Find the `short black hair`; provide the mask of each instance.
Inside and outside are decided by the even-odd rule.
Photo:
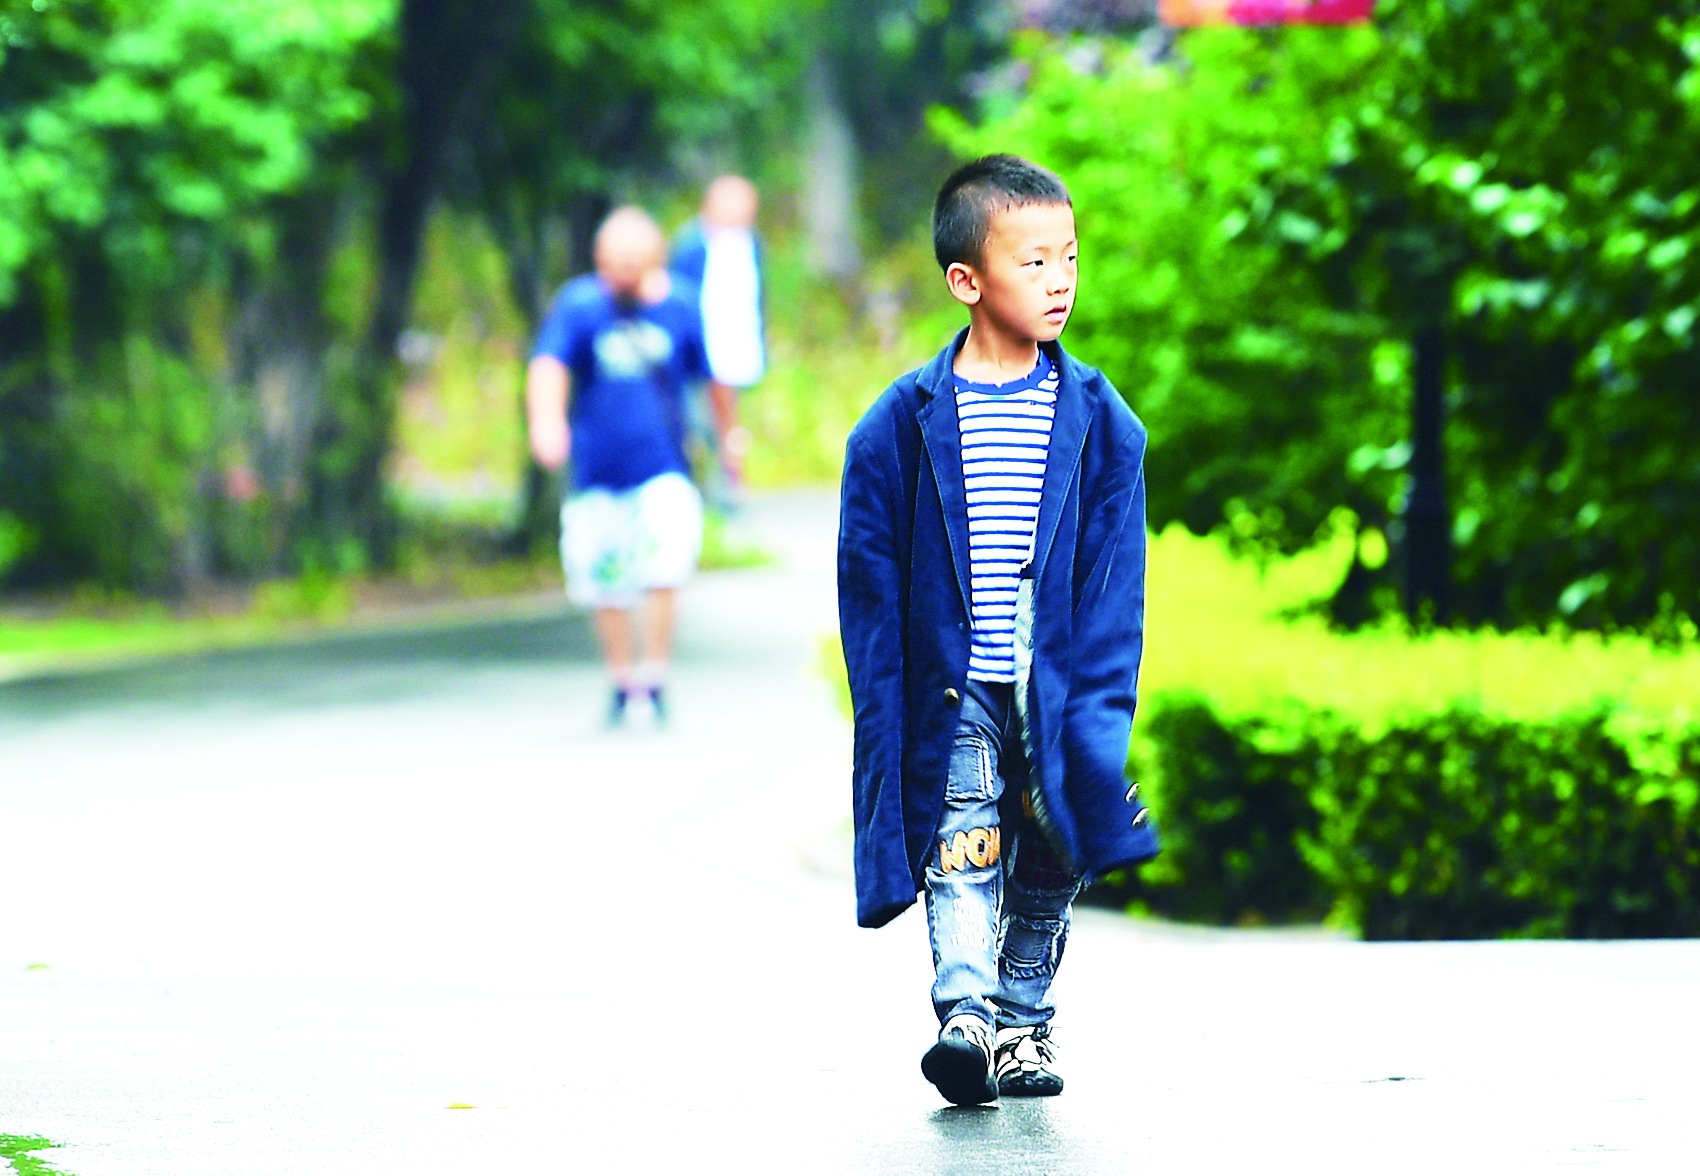
[[[995,154],[982,157],[957,168],[945,181],[935,202],[933,220],[934,255],[943,270],[958,262],[976,266],[981,265],[992,216],[1008,209],[1038,204],[1073,204],[1064,183],[1054,173],[1021,157],[1007,154]]]

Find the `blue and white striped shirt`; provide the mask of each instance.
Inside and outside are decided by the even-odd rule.
[[[1014,622],[1021,569],[1031,556],[1060,376],[1043,351],[1033,372],[1020,380],[993,386],[957,380],[956,391],[970,547],[971,650],[968,677],[990,682],[1014,682]]]

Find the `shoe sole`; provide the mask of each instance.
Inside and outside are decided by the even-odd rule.
[[[1063,1081],[1054,1075],[1045,1080],[1013,1078],[1000,1080],[998,1084],[999,1095],[1011,1097],[1046,1097],[1060,1094],[1063,1089]]]
[[[925,1077],[936,1086],[947,1101],[957,1105],[975,1105],[995,1101],[998,1096],[997,1085],[988,1071],[986,1054],[970,1042],[960,1037],[938,1041],[923,1057],[922,1070]]]

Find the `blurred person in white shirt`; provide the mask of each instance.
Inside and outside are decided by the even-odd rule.
[[[735,500],[742,492],[750,434],[739,422],[740,394],[758,383],[766,371],[763,312],[762,244],[755,227],[760,197],[752,182],[738,175],[721,175],[707,187],[699,216],[687,224],[675,238],[669,265],[672,271],[698,287],[708,361],[713,378],[708,392],[715,436],[720,440],[720,462],[727,498]]]

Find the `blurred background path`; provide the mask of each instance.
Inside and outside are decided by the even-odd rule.
[[[778,565],[702,576],[685,598],[672,727],[603,733],[603,687],[584,617],[560,607],[529,615],[0,686],[0,1135],[43,1135],[65,1146],[40,1156],[78,1176],[240,1176],[289,1173],[642,1172],[685,1166],[737,1171],[956,1172],[1471,1171],[1691,1172],[1700,945],[1693,942],[1360,944],[1317,933],[1197,931],[1083,911],[1060,986],[1069,1091],[1057,1101],[947,1110],[918,1073],[931,1025],[924,926],[914,911],[880,934],[855,930],[848,860],[848,729],[818,664],[833,628],[833,496],[811,492],[757,498],[746,523]]]

